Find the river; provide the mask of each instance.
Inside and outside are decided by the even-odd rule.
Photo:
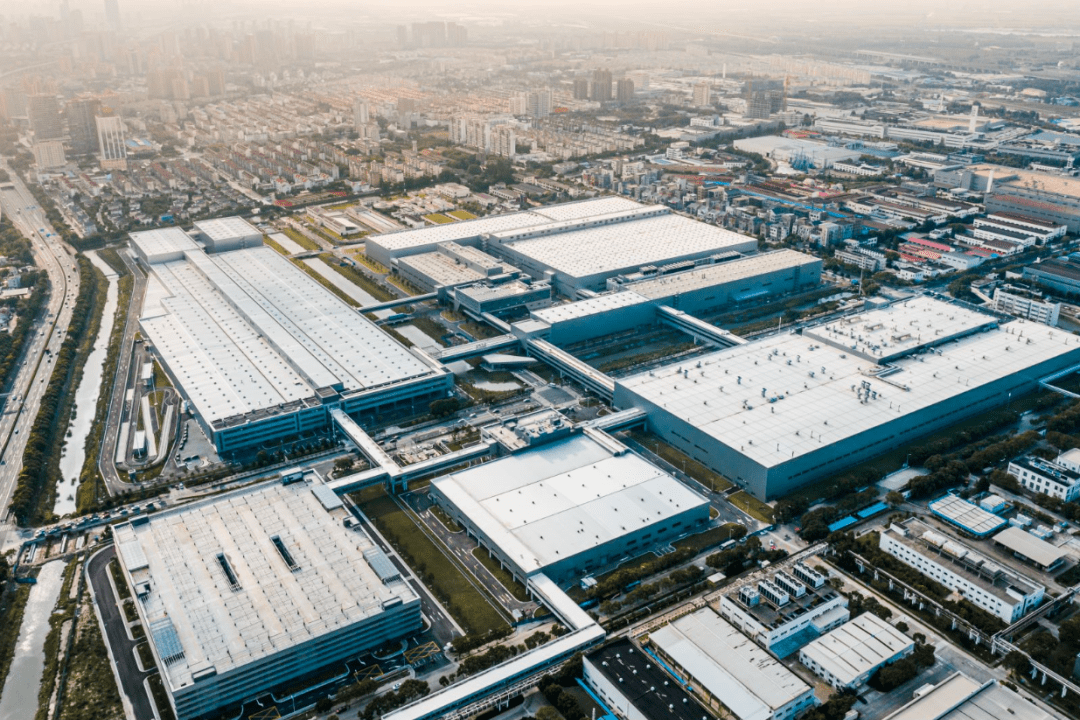
[[[50,629],[49,619],[56,604],[61,588],[66,561],[52,561],[42,567],[37,579],[37,584],[32,587],[25,610],[14,656],[0,702],[0,717],[4,720],[14,720],[34,717],[38,708],[38,695],[44,667],[44,644]]]
[[[108,282],[108,289],[100,329],[86,364],[75,398],[76,417],[69,427],[70,435],[66,440],[59,463],[61,475],[53,511],[58,517],[74,512],[76,508],[75,497],[79,478],[86,456],[86,441],[94,422],[109,342],[114,324],[118,302],[118,274],[95,252],[88,252],[87,256],[96,267],[103,272]]]

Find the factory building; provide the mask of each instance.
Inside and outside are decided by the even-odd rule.
[[[647,413],[650,429],[683,452],[723,474],[759,498],[766,501],[974,414],[1005,403],[1008,398],[1036,388],[1040,378],[1080,362],[1080,338],[1024,320],[1005,321],[963,303],[926,295],[871,308],[831,322],[730,347],[705,356],[616,380],[614,402],[620,408],[638,407]],[[822,406],[832,409],[827,418],[817,412]]]
[[[951,494],[946,495],[928,504],[928,509],[935,515],[946,522],[955,526],[972,536],[979,538],[987,537],[1006,525],[1007,521],[990,510]]]
[[[918,690],[912,700],[885,718],[886,720],[995,720],[1007,718],[1011,720],[1054,720],[1055,716],[1037,706],[1014,691],[994,680],[978,683],[960,672],[956,672],[933,687]]]
[[[739,304],[802,291],[820,284],[822,261],[818,258],[792,250],[780,250],[747,257],[736,256],[719,262],[697,265],[677,272],[638,273],[609,280],[607,284],[609,289],[629,290],[654,301],[692,314],[732,307]]]
[[[880,668],[909,655],[914,651],[914,642],[887,622],[871,612],[866,612],[808,644],[799,653],[799,661],[837,690],[848,689],[857,690]]]
[[[135,604],[175,716],[184,720],[236,713],[242,702],[424,629],[419,599],[384,553],[357,527],[344,527],[348,514],[337,497],[317,480],[263,483],[114,526],[117,554],[124,574],[136,597]]]
[[[708,501],[603,432],[588,429],[583,433],[524,449],[516,454],[432,480],[431,493],[435,501],[519,581],[541,571],[556,582],[567,582],[663,543],[702,529],[709,521]]]
[[[679,262],[703,260],[718,254],[756,250],[757,240],[679,215],[662,205],[645,206],[622,197],[604,197],[434,227],[385,234],[367,239],[365,252],[373,259],[397,272],[401,258],[436,251],[440,245],[451,242],[477,248],[504,260],[538,280],[548,281],[562,294],[573,297],[581,290],[602,291],[608,278]]]
[[[483,282],[450,290],[449,294],[455,310],[461,309],[476,316],[487,313],[497,316],[509,314],[521,309],[530,310],[550,306],[552,296],[552,289],[549,283],[520,278],[501,283]]]
[[[1046,572],[1053,572],[1060,568],[1065,562],[1068,555],[1064,550],[1049,543],[1018,527],[1009,527],[994,536],[993,540],[996,545],[1010,552],[1016,557],[1028,562]]]
[[[261,232],[245,220],[238,217],[228,217],[194,222],[195,237],[203,243],[207,252],[223,252],[248,248],[259,247],[263,245],[263,237]]]
[[[621,292],[597,296],[575,302],[552,306],[530,312],[531,317],[550,326],[546,339],[557,345],[567,345],[604,335],[621,332],[637,327],[654,323],[656,318],[655,302],[634,292]]]
[[[182,231],[170,229],[131,234],[133,250],[150,269],[139,325],[183,399],[187,401],[219,452],[233,451],[271,440],[329,427],[329,410],[338,407],[351,414],[369,415],[421,407],[452,389],[452,374],[422,351],[404,347],[280,255],[264,246],[209,254]]]
[[[371,258],[389,268],[394,268],[395,258],[434,251],[442,243],[451,242],[474,247],[479,247],[483,238],[492,233],[520,228],[542,226],[561,220],[574,219],[592,215],[630,210],[642,207],[638,202],[617,196],[611,196],[539,208],[524,212],[510,213],[416,229],[398,231],[365,238],[365,253]]]
[[[773,657],[709,608],[705,607],[691,614],[681,617],[649,634],[649,646],[664,663],[684,681],[707,706],[718,710],[723,708],[737,720],[784,720],[797,717],[800,713],[816,704],[813,689]]]
[[[1071,177],[1020,170],[1009,170],[1014,177],[1003,182],[993,182],[985,197],[986,213],[1011,213],[1020,214],[1056,226],[1065,225],[1069,232],[1080,233],[1080,179]]]
[[[717,606],[721,615],[741,631],[778,656],[785,657],[804,643],[847,622],[850,617],[847,598],[828,585],[826,576],[802,563],[797,563],[788,571],[779,571],[754,584],[747,584],[723,594]]]
[[[711,720],[713,716],[702,708],[690,694],[668,676],[654,658],[626,639],[619,639],[582,658],[584,680],[607,706],[615,711],[619,717],[629,720]]]
[[[1055,462],[1035,456],[1027,456],[1011,461],[1008,466],[1008,473],[1016,478],[1020,485],[1031,491],[1048,495],[1064,501],[1074,501],[1080,497],[1080,449],[1074,448],[1059,455]]]
[[[751,252],[758,246],[755,239],[678,215],[665,206],[658,205],[558,221],[536,227],[528,227],[491,233],[486,239],[487,251],[504,258],[535,278],[551,281],[558,292],[573,298],[582,290],[599,291],[604,289],[608,278],[664,264],[705,259],[721,252]]]
[[[424,292],[482,281],[502,282],[518,277],[520,271],[473,247],[463,246],[453,242],[447,242],[439,245],[436,251],[403,257],[398,260],[397,270],[400,276]]]
[[[1009,624],[1013,623],[1041,603],[1045,593],[1045,588],[1009,570],[965,545],[942,534],[919,520],[912,518],[899,525],[895,524],[880,532],[879,548]]]

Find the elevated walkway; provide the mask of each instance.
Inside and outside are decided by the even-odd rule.
[[[581,423],[585,427],[608,431],[624,429],[645,423],[647,415],[644,411],[638,408],[631,408]]]
[[[724,347],[731,347],[747,344],[746,340],[727,331],[704,322],[682,311],[666,306],[658,306],[657,311],[660,321],[686,333],[700,340]]]
[[[528,577],[527,586],[530,592],[553,612],[570,629],[569,633],[512,659],[403,707],[384,716],[384,720],[463,720],[501,703],[535,685],[540,676],[557,667],[577,653],[587,650],[604,639],[605,631],[583,610],[543,573]]]
[[[581,361],[565,351],[544,340],[536,339],[525,339],[524,342],[527,350],[533,355],[546,361],[565,375],[569,376],[608,402],[612,402],[615,386],[615,382],[612,378]]]
[[[513,335],[501,335],[466,344],[450,347],[431,353],[434,358],[443,363],[447,363],[496,352],[516,346],[521,341]]]
[[[363,313],[367,313],[403,305],[421,302],[438,298],[438,294],[434,292],[425,294],[400,298],[379,303],[359,308],[358,312]]]

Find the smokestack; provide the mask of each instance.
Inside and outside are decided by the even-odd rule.
[[[969,133],[976,133],[976,126],[978,117],[979,107],[978,105],[973,104],[971,114],[969,125]]]
[[[726,62],[724,62],[722,68],[722,79],[726,80]]]
[[[987,185],[986,194],[988,194],[992,191],[994,179],[994,170],[995,169],[991,168],[990,174]]]

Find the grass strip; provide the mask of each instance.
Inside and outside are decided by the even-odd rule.
[[[528,602],[530,599],[524,586],[513,578],[512,574],[500,566],[499,562],[489,555],[483,547],[476,547],[472,553],[496,578],[511,595],[521,602]]]
[[[375,281],[349,265],[343,265],[339,259],[331,253],[323,253],[320,257],[325,263],[347,279],[355,284],[380,302],[392,300],[396,297],[388,290]]]
[[[361,305],[357,301],[335,285],[330,280],[308,265],[302,259],[290,258],[295,265],[325,288],[352,307],[358,307]]]
[[[309,251],[316,252],[320,252],[324,249],[318,243],[311,239],[301,232],[291,227],[285,227],[281,230],[285,235],[302,247]]]
[[[507,626],[505,621],[488,601],[467,579],[462,573],[421,530],[387,493],[381,485],[364,490],[352,496],[357,505],[446,608],[468,633],[483,633]]]
[[[689,476],[714,492],[720,493],[732,488],[734,483],[668,444],[652,433],[638,431],[631,433],[631,438],[673,466],[682,470]]]
[[[26,606],[32,586],[27,584],[9,585],[5,584],[0,593],[0,697],[2,697],[5,682],[13,660],[17,643]]]
[[[734,506],[755,518],[764,522],[769,523],[773,523],[773,513],[772,508],[763,502],[743,491],[740,491],[728,496],[728,499]]]

